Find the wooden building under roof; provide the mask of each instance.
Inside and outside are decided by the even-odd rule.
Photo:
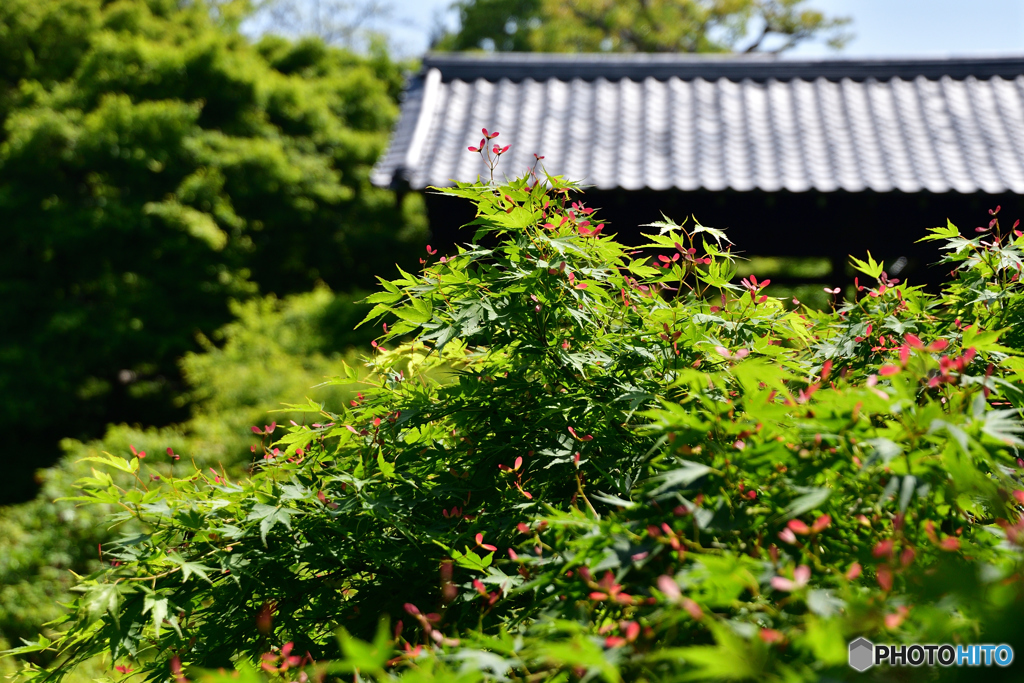
[[[497,129],[510,148],[498,172],[516,176],[533,165],[535,153],[543,155],[546,171],[588,184],[587,200],[626,242],[636,237],[638,225],[659,219],[662,212],[679,221],[693,214],[705,225],[725,228],[739,250],[751,255],[828,257],[838,264],[867,250],[889,263],[906,256],[906,275],[919,282],[940,275],[925,267],[939,258],[935,243],[916,244],[927,228],[952,220],[967,233],[988,220],[988,209],[1001,204],[1004,218],[1024,217],[1024,58],[876,59],[789,60],[770,57],[576,54],[428,54],[419,73],[410,79],[391,145],[374,170],[373,183],[403,191],[474,180],[486,171],[481,159],[466,148],[479,142],[481,128]],[[464,201],[427,193],[426,200],[434,243],[448,245],[462,240],[457,228],[472,219],[471,207]],[[842,282],[844,269],[836,269],[830,279]]]

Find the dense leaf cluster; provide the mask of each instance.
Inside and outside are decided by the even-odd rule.
[[[483,48],[501,51],[714,53],[719,52],[782,52],[808,40],[821,39],[838,49],[849,37],[840,30],[850,19],[832,18],[806,6],[805,0],[461,0],[453,4],[459,14],[459,29],[441,37],[436,46],[441,49],[468,50]]]
[[[351,399],[349,389],[340,385],[310,388],[343,371],[343,357],[354,358],[353,344],[367,349],[373,332],[363,329],[353,335],[352,329],[369,307],[352,303],[353,295],[335,294],[323,288],[281,300],[268,296],[232,306],[234,321],[203,342],[204,351],[185,355],[183,369],[192,407],[190,420],[162,428],[119,425],[109,427],[102,439],[85,443],[69,439],[62,441],[62,461],[41,473],[41,491],[32,501],[0,509],[0,650],[23,639],[36,639],[46,623],[64,613],[59,603],[70,602],[76,575],[87,575],[103,566],[98,548],[126,531],[105,522],[112,510],[107,506],[79,506],[74,501],[56,500],[74,494],[74,481],[89,474],[93,463],[82,459],[109,453],[130,454],[133,447],[144,454],[149,473],[165,478],[186,476],[197,468],[223,467],[233,476],[242,475],[252,461],[250,424],[267,424],[282,417],[269,413],[282,403],[303,395],[333,404]],[[0,677],[7,673],[14,661],[0,661]],[[166,453],[167,447],[181,457],[176,460]],[[45,655],[34,655],[38,662],[46,661]]]
[[[941,297],[888,277],[872,258],[852,260],[860,274],[852,298],[823,313],[768,298],[755,276],[733,284],[734,260],[726,234],[703,226],[658,222],[640,253],[619,245],[563,179],[531,177],[500,185],[462,185],[447,191],[477,204],[475,243],[426,261],[421,272],[383,281],[368,318],[383,326],[364,378],[351,369],[338,383],[358,382],[359,393],[346,405],[307,404],[301,423],[253,426],[260,466],[246,479],[207,469],[155,485],[143,461],[109,455],[93,459],[106,467],[81,481],[81,502],[113,506],[137,530],[103,547],[111,565],[85,579],[59,639],[25,647],[59,654],[59,667],[26,672],[34,680],[59,680],[75,665],[106,651],[121,668],[141,669],[152,681],[198,675],[203,668],[236,667],[247,677],[437,680],[714,680],[809,681],[846,675],[846,640],[863,634],[876,642],[962,642],[980,638],[985,621],[1019,605],[1021,593],[1021,370],[1019,330],[1022,237],[993,221],[989,231],[968,241],[952,226],[932,231],[955,275]]]
[[[181,388],[177,359],[196,347],[196,333],[209,334],[231,319],[227,301],[260,291],[281,294],[308,291],[320,280],[341,291],[372,283],[373,274],[403,255],[402,242],[421,221],[412,203],[404,213],[391,192],[371,187],[368,177],[396,115],[402,68],[382,54],[362,57],[309,40],[295,42],[269,37],[254,44],[235,29],[245,3],[178,2],[174,0],[11,0],[0,3],[0,201],[7,238],[0,260],[0,316],[11,322],[0,344],[0,417],[22,426],[29,452],[3,458],[8,475],[0,486],[0,503],[31,493],[30,474],[51,462],[60,436],[98,436],[110,421],[162,424],[187,416],[174,403]]]

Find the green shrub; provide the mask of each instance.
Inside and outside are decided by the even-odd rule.
[[[103,546],[110,565],[84,579],[59,637],[24,648],[55,653],[59,666],[27,672],[34,680],[55,680],[100,652],[156,681],[228,666],[257,681],[256,666],[283,682],[301,675],[363,680],[721,680],[798,681],[846,677],[846,640],[862,634],[877,642],[961,642],[979,639],[984,621],[1020,604],[1023,491],[1019,479],[1021,351],[1003,331],[1020,323],[1020,235],[999,230],[967,240],[953,227],[932,230],[958,275],[940,297],[888,278],[876,261],[852,259],[860,274],[857,298],[831,311],[788,311],[752,276],[735,286],[727,236],[711,228],[658,223],[640,258],[603,233],[603,226],[559,178],[525,178],[500,187],[465,184],[446,192],[477,204],[475,245],[430,259],[421,273],[383,282],[368,319],[384,324],[365,379],[348,370],[359,396],[327,407],[310,402],[299,423],[264,439],[258,468],[249,478],[200,469],[155,488],[148,481],[148,461],[104,456],[105,470],[81,481],[80,501],[123,507],[118,516],[146,530]]]
[[[37,638],[43,624],[64,613],[58,602],[69,603],[75,574],[86,575],[101,568],[97,546],[111,540],[124,530],[110,530],[111,506],[80,506],[71,501],[53,501],[74,494],[74,481],[89,474],[94,464],[83,459],[110,453],[129,454],[132,447],[147,454],[145,459],[151,472],[163,477],[182,476],[196,468],[223,467],[235,477],[243,474],[253,459],[251,426],[287,421],[289,416],[271,412],[284,401],[304,396],[335,402],[351,399],[350,391],[340,386],[313,387],[342,372],[342,360],[356,343],[369,348],[368,334],[352,334],[351,329],[368,308],[353,304],[351,295],[335,295],[324,288],[279,300],[270,296],[234,306],[235,321],[213,336],[202,353],[190,354],[184,359],[184,375],[193,392],[194,415],[182,425],[162,428],[143,428],[120,425],[110,427],[101,441],[84,443],[72,440],[62,442],[64,457],[58,465],[41,472],[42,487],[32,502],[0,509],[0,638],[16,644],[22,638]],[[176,461],[165,455],[169,447],[182,458]]]
[[[235,30],[240,2],[218,3],[219,21],[208,3],[162,0],[5,0],[0,6],[0,200],[7,241],[0,257],[0,316],[11,322],[0,342],[0,420],[19,424],[34,445],[31,454],[3,455],[7,476],[0,484],[0,504],[31,494],[32,472],[52,463],[60,437],[95,438],[113,421],[162,426],[189,416],[177,400],[183,387],[176,363],[187,352],[196,350],[196,333],[209,334],[231,319],[228,301],[261,292],[282,295],[310,290],[320,280],[340,292],[372,284],[374,274],[398,261],[416,262],[408,246],[425,227],[418,196],[400,206],[393,193],[370,186],[369,174],[395,120],[403,67],[382,54],[359,56],[309,40],[292,42],[270,37],[254,45]]]

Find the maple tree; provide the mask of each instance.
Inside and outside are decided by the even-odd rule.
[[[10,654],[52,653],[57,664],[23,672],[32,681],[60,680],[79,664],[106,652],[119,673],[139,672],[151,679],[270,680],[712,680],[814,681],[846,673],[846,642],[861,635],[879,642],[971,642],[1018,612],[1024,593],[1024,512],[1022,395],[1023,233],[1003,224],[995,207],[989,226],[970,239],[950,225],[929,231],[953,277],[940,295],[888,276],[872,257],[850,259],[859,276],[848,297],[824,312],[774,299],[755,276],[735,285],[735,259],[727,234],[708,226],[659,221],[639,252],[618,242],[569,181],[536,172],[512,182],[460,184],[444,192],[476,204],[475,238],[450,254],[429,248],[420,272],[382,280],[365,322],[379,326],[363,375],[351,367],[335,382],[358,392],[345,405],[293,404],[285,408],[303,419],[252,426],[253,470],[245,475],[214,467],[153,479],[174,455],[125,453],[91,456],[102,467],[80,481],[77,502],[118,507],[129,531],[102,546],[107,565],[80,582],[79,595],[54,632]]]

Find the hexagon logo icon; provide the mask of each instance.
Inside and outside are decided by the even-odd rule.
[[[863,672],[872,667],[874,663],[873,643],[861,637],[849,643],[849,666],[859,672]]]

